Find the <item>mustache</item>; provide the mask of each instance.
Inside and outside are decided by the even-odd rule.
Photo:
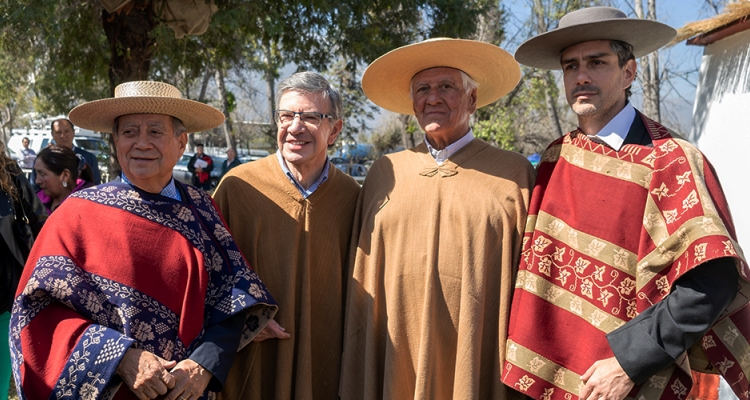
[[[593,92],[598,94],[599,92],[599,88],[592,85],[580,85],[582,86],[578,86],[572,91],[571,95],[574,95],[580,92]]]

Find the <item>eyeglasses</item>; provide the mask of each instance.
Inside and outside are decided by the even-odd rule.
[[[316,112],[297,112],[286,110],[277,110],[273,112],[275,120],[280,127],[286,127],[290,126],[296,117],[300,116],[300,121],[309,126],[319,127],[324,118],[333,118],[333,116]]]

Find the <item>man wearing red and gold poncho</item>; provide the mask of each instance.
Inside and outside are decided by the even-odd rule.
[[[693,380],[705,381],[705,375],[690,370],[722,374],[738,396],[747,400],[750,365],[750,321],[747,302],[749,270],[736,241],[732,220],[718,180],[709,162],[694,146],[633,108],[628,101],[630,87],[636,75],[636,59],[657,49],[674,38],[675,30],[656,21],[629,19],[618,9],[594,6],[565,15],[557,29],[530,39],[517,50],[516,60],[533,68],[562,69],[567,100],[578,117],[579,128],[552,143],[542,157],[531,201],[511,314],[506,362],[501,377],[507,385],[537,399],[685,399],[694,387]]]

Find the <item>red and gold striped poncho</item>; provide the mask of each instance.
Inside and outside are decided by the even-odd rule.
[[[542,158],[530,205],[512,308],[506,358],[502,378],[505,384],[536,399],[575,399],[583,385],[580,376],[597,360],[613,357],[605,336],[668,295],[674,282],[687,271],[709,260],[724,257],[734,257],[742,278],[739,294],[712,329],[673,365],[655,375],[630,393],[629,399],[685,399],[692,385],[689,369],[722,373],[740,398],[748,399],[748,377],[750,373],[750,308],[747,303],[750,286],[747,281],[750,272],[738,245],[726,201],[714,171],[700,151],[659,124],[644,117],[643,121],[653,140],[653,147],[626,144],[618,151],[592,141],[579,130],[572,132],[550,145]]]

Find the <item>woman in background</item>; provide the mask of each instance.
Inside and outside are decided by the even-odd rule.
[[[36,183],[41,189],[37,195],[44,205],[49,215],[72,193],[84,188],[93,186],[90,176],[79,176],[79,158],[72,150],[64,147],[53,145],[40,151],[35,161]],[[83,173],[91,174],[90,169],[84,169]]]
[[[15,162],[6,155],[4,143],[0,142],[0,400],[7,400],[11,375],[11,364],[8,340],[1,339],[9,335],[9,328],[10,312],[20,276],[29,253],[31,244],[41,228],[41,222],[46,216],[42,205],[21,170]]]

